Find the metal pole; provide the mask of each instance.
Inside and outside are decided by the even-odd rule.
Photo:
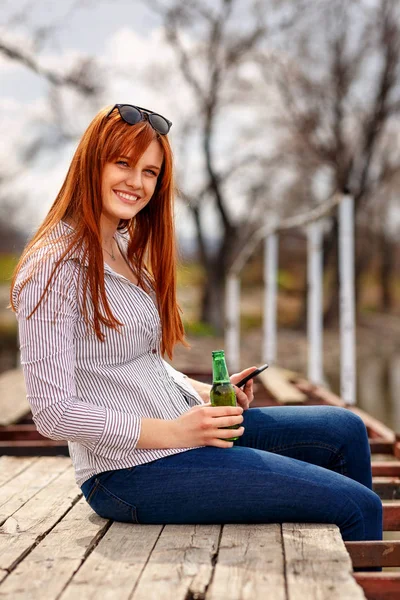
[[[226,281],[225,304],[226,317],[225,334],[225,342],[227,361],[228,367],[230,371],[238,371],[240,367],[240,281],[238,277],[234,275],[229,275]]]
[[[323,225],[321,221],[316,221],[307,226],[308,252],[307,258],[308,262],[307,278],[308,282],[307,309],[308,352],[308,377],[310,381],[316,384],[323,384],[324,380],[323,371],[323,283],[322,243]]]
[[[266,237],[264,248],[264,282],[263,325],[263,345],[262,352],[263,356],[262,361],[271,364],[276,363],[277,355],[277,285],[278,263],[278,234],[272,233]]]
[[[355,302],[354,279],[354,200],[352,196],[346,194],[339,205],[339,264],[340,286],[340,308],[339,312],[340,322],[341,366],[341,396],[347,404],[356,404],[356,371],[355,348]]]

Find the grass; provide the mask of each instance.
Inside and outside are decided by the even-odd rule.
[[[10,284],[13,272],[18,262],[19,258],[17,255],[9,253],[0,253],[0,284]]]

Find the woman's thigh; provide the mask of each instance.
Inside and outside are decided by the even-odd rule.
[[[103,473],[97,477],[89,502],[93,509],[101,516],[118,520],[145,523],[220,523],[317,522],[338,524],[345,540],[381,539],[382,517],[380,500],[374,493],[361,484],[334,472],[302,461],[261,450],[243,447],[224,448],[204,447],[187,451],[133,468]]]
[[[235,446],[256,448],[293,458],[330,469],[355,480],[372,489],[370,450],[366,427],[361,418],[344,408],[325,406],[304,406],[298,407],[276,406],[250,409],[244,412],[244,434],[235,442]]]

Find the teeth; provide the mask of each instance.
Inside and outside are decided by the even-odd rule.
[[[133,201],[137,200],[138,198],[138,196],[133,195],[125,193],[119,192],[117,192],[118,195],[128,200]]]

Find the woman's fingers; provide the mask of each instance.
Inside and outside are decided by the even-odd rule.
[[[243,414],[243,410],[241,406],[200,406],[199,408],[204,411],[207,416],[212,418],[228,416],[239,415]]]
[[[216,434],[217,438],[218,439],[222,438],[223,440],[235,437],[240,437],[244,432],[244,427],[240,427],[237,429],[225,429],[223,428],[218,430]]]
[[[222,428],[225,427],[230,427],[236,425],[241,424],[244,420],[242,415],[232,415],[234,416],[222,417],[218,417],[211,420],[210,425],[212,427]]]

